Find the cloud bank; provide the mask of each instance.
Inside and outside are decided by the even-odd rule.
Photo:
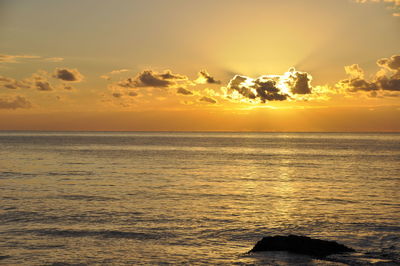
[[[389,58],[384,58],[377,60],[377,65],[381,68],[374,76],[371,80],[367,80],[364,73],[363,69],[359,65],[355,64],[345,67],[345,70],[349,77],[345,79],[338,82],[337,87],[344,89],[350,92],[360,92],[358,91],[370,92],[370,96],[384,96],[384,92],[400,92],[400,55],[394,55]],[[392,93],[391,96],[395,96]]]
[[[312,93],[311,81],[312,79],[311,75],[305,72],[296,71],[293,67],[290,70],[282,75],[264,75],[254,79],[246,76],[236,75],[230,80],[226,88],[227,97],[234,99],[243,98],[257,102],[261,102],[264,103],[268,101],[284,101],[284,100],[296,98],[296,95],[303,95]]]

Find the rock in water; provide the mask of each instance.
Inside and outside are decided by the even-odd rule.
[[[250,252],[269,251],[286,251],[295,253],[308,255],[318,257],[324,257],[333,254],[348,252],[354,252],[355,250],[344,245],[338,243],[334,241],[330,241],[315,239],[308,237],[302,236],[291,235],[287,236],[279,236],[265,237],[261,240],[256,243],[256,244]]]

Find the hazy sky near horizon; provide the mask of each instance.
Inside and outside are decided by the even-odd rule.
[[[400,131],[400,0],[309,0],[305,1],[287,0],[213,0],[194,1],[186,0],[125,0],[113,1],[97,0],[71,1],[37,0],[0,0],[0,130],[26,129],[35,130],[230,130],[293,131]]]

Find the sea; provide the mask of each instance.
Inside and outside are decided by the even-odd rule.
[[[214,132],[23,132],[1,131],[0,136],[0,265],[7,265],[236,265],[400,265],[400,133],[256,133]],[[354,248],[357,252],[318,258],[283,252],[247,253],[261,237],[290,234],[300,235],[338,242]]]

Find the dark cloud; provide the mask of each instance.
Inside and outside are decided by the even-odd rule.
[[[264,103],[267,101],[281,101],[285,100],[290,96],[285,93],[281,92],[281,91],[277,86],[277,81],[273,79],[266,76],[263,76],[254,80],[250,78],[242,76],[236,75],[229,83],[227,88],[230,90],[236,91],[246,98],[251,99],[258,99]]]
[[[54,77],[61,80],[68,82],[80,82],[83,80],[84,76],[76,69],[58,68],[57,68],[53,76]]]
[[[310,94],[312,89],[310,83],[311,79],[307,73],[303,72],[297,72],[293,75],[295,75],[294,81],[294,85],[291,89],[292,93],[297,94]]]
[[[276,87],[276,81],[271,79],[262,79],[258,78],[260,79],[256,79],[254,83],[255,85],[254,87],[257,93],[257,96],[260,98],[261,102],[265,103],[267,101],[282,101],[287,99],[288,95],[284,93],[281,92],[279,88]]]
[[[364,72],[358,65],[346,66],[345,69],[350,76],[348,79],[343,80],[339,82],[339,87],[343,87],[352,92],[362,91],[371,92],[375,92],[370,95],[372,96],[376,96],[377,92],[389,91],[400,92],[400,55],[395,55],[390,58],[382,58],[377,61],[377,65],[381,67],[384,74],[378,72],[377,77],[371,81],[367,81],[364,77]]]
[[[124,95],[121,94],[123,93],[116,92],[112,93],[112,96],[116,98],[120,98]]]
[[[250,79],[244,76],[236,75],[235,75],[233,79],[232,78],[228,84],[228,89],[230,89],[238,92],[245,97],[251,99],[256,99],[256,94],[252,91],[253,89],[251,84],[246,84],[245,82]]]
[[[117,85],[121,87],[131,88],[144,87],[169,87],[177,84],[177,81],[187,80],[187,77],[179,74],[174,74],[169,70],[164,71],[163,73],[159,73],[151,70],[144,70],[135,77],[133,78],[129,78],[125,80],[118,83]]]
[[[205,70],[201,70],[198,74],[199,74],[199,76],[196,80],[197,83],[202,84],[221,84],[221,81],[217,80],[213,77]]]
[[[177,89],[177,93],[179,94],[188,95],[193,95],[193,93],[191,91],[181,87]]]
[[[205,97],[200,98],[199,101],[205,102],[213,104],[217,103],[218,102],[214,99],[209,97],[203,96]]]
[[[394,72],[393,78],[400,79],[400,55],[394,55],[390,58],[387,58],[379,59],[377,62],[378,65],[387,69]]]
[[[10,109],[27,108],[31,108],[32,106],[32,105],[28,100],[21,96],[16,96],[14,99],[0,98],[0,109]]]
[[[51,85],[50,86],[49,82],[45,81],[36,81],[35,84],[36,89],[40,91],[52,91],[53,89]]]
[[[389,91],[399,91],[400,93],[400,77],[396,78],[398,77],[395,75],[391,77],[384,76],[377,79],[377,82],[382,90]]]

